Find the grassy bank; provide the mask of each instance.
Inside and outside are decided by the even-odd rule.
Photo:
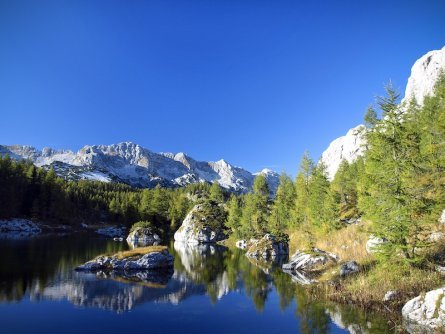
[[[320,284],[310,287],[312,293],[333,301],[345,303],[352,303],[367,309],[373,309],[399,313],[400,309],[408,300],[428,291],[445,285],[445,275],[434,270],[434,266],[430,262],[418,267],[402,264],[396,262],[383,264],[378,262],[373,255],[366,252],[366,244],[369,233],[369,226],[366,222],[348,226],[340,230],[325,234],[321,232],[312,235],[314,245],[323,250],[337,254],[341,258],[338,266],[329,269],[319,278]],[[361,269],[359,273],[341,279],[338,268],[342,263],[353,260],[358,262]],[[290,245],[291,255],[295,250],[304,248],[307,243],[307,235],[296,231],[290,234]],[[429,251],[428,258],[435,259],[441,254],[445,254],[445,239],[434,245]],[[397,291],[397,298],[392,301],[383,302],[385,294],[389,291]]]

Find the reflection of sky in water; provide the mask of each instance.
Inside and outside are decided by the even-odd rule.
[[[278,269],[261,268],[252,263],[238,250],[232,251],[222,247],[204,246],[189,248],[181,244],[171,245],[170,250],[175,257],[174,273],[161,278],[143,274],[137,283],[134,273],[127,278],[121,275],[77,273],[71,270],[77,265],[105,252],[113,252],[127,248],[126,244],[102,239],[83,239],[69,238],[62,241],[52,238],[39,240],[5,243],[0,246],[0,251],[8,256],[0,259],[0,270],[1,286],[0,318],[3,333],[35,333],[52,332],[77,333],[81,330],[91,333],[117,333],[123,331],[136,331],[144,333],[170,333],[174,332],[207,333],[283,333],[316,332],[343,333],[353,329],[373,333],[379,326],[384,333],[383,320],[373,319],[372,324],[360,311],[311,301],[300,286],[292,282],[292,278]],[[350,324],[344,319],[357,319],[357,323]]]

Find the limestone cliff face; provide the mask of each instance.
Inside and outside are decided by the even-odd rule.
[[[407,103],[414,98],[419,105],[422,105],[425,97],[432,94],[436,83],[441,73],[445,71],[445,46],[440,50],[430,51],[415,62],[411,70],[411,74],[408,80],[404,97],[401,103],[403,109],[403,103]],[[334,140],[323,153],[321,159],[327,166],[328,177],[332,180],[339,167],[342,160],[345,159],[349,162],[353,162],[364,153],[366,144],[363,134],[365,127],[361,124],[347,131],[347,134]]]

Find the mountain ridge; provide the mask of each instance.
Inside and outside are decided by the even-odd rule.
[[[198,161],[182,152],[176,153],[156,153],[135,143],[129,141],[108,145],[86,145],[76,152],[69,150],[58,150],[46,147],[40,150],[32,146],[24,145],[0,145],[0,155],[8,155],[17,160],[22,159],[31,160],[36,166],[48,169],[52,167],[59,176],[69,180],[78,180],[83,179],[96,180],[104,182],[119,182],[142,188],[152,188],[159,184],[165,187],[179,187],[194,183],[217,181],[222,187],[234,192],[245,193],[251,190],[255,176],[261,174],[265,176],[273,195],[278,187],[279,174],[266,168],[257,173],[252,173],[240,167],[235,166],[222,159],[216,162]]]

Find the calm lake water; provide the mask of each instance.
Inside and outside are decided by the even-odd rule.
[[[153,274],[139,273],[130,277],[106,277],[102,275],[79,273],[72,269],[100,254],[129,249],[126,243],[93,237],[80,236],[58,237],[52,236],[23,241],[10,241],[0,240],[0,319],[1,333],[154,333],[349,333],[385,333],[389,331],[385,319],[354,308],[320,302],[311,302],[304,289],[278,268],[269,268],[251,263],[242,252],[221,247],[204,247],[187,248],[180,244],[170,244],[170,250],[175,258],[174,273]]]

